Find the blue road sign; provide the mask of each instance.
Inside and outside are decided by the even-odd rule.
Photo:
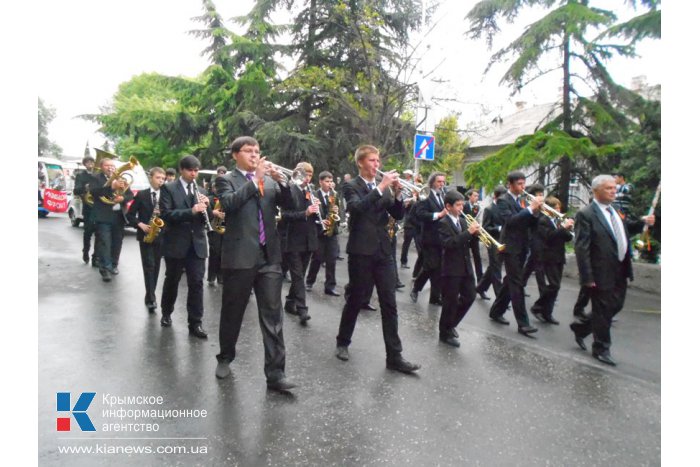
[[[414,142],[414,159],[424,160],[428,160],[430,161],[434,160],[435,150],[435,136],[416,134]]]

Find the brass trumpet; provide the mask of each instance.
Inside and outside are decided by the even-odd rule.
[[[563,220],[566,216],[558,211],[552,207],[543,202],[542,203],[541,208],[543,213],[549,217],[559,221]],[[524,192],[530,201],[531,201],[537,198],[528,192]]]
[[[296,185],[300,185],[304,182],[306,177],[306,173],[304,169],[300,168],[296,168],[293,170],[288,169],[268,161],[269,165],[277,171],[282,173],[285,183],[291,182]]]
[[[398,181],[402,187],[402,192],[412,195],[414,192],[418,194],[418,198],[422,201],[428,198],[430,194],[430,187],[426,185],[420,185],[414,184],[404,179],[398,178]],[[377,170],[377,174],[383,176],[387,174],[381,170]]]
[[[126,187],[123,189],[118,189],[114,191],[111,197],[101,196],[100,199],[103,203],[113,205],[117,203],[113,200],[118,196],[123,196],[133,182],[134,178],[133,175],[127,172],[132,170],[139,165],[139,161],[133,156],[131,156],[128,162],[117,169],[105,183],[104,187],[109,187],[115,181],[121,179],[126,183]]]
[[[497,241],[479,224],[479,229],[478,234],[479,240],[487,247],[494,246],[499,253],[505,250],[506,246],[505,244],[501,244]],[[475,218],[470,214],[465,214],[462,211],[460,216],[464,217],[469,227],[475,222],[477,222]]]

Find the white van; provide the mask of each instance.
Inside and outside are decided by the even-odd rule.
[[[65,164],[63,161],[54,158],[44,157],[38,157],[38,197],[39,217],[45,217],[50,212],[65,212],[70,201],[73,187],[72,180],[66,171]],[[46,193],[47,188],[51,193]]]

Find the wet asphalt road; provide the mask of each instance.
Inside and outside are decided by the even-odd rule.
[[[300,386],[290,396],[266,391],[262,368],[263,352],[254,297],[245,316],[232,378],[219,382],[214,376],[221,288],[205,286],[205,328],[211,337],[204,341],[188,336],[185,311],[186,283],[182,281],[171,328],[160,328],[159,315],[149,315],[143,304],[143,281],[134,231],[126,234],[118,278],[105,285],[96,270],[81,263],[82,228],[72,228],[65,216],[54,214],[38,221],[39,235],[39,465],[569,465],[660,465],[660,297],[629,289],[626,306],[614,326],[612,354],[619,366],[605,367],[577,347],[567,326],[579,286],[565,279],[555,313],[562,326],[538,324],[537,340],[517,335],[512,312],[505,314],[512,324],[507,327],[490,322],[487,315],[490,302],[478,299],[458,328],[462,345],[458,350],[437,341],[438,307],[428,305],[428,288],[411,304],[407,288],[397,294],[404,356],[424,366],[415,377],[386,371],[379,312],[361,312],[347,363],[334,358],[335,337],[344,300],[324,295],[320,282],[307,298],[312,319],[305,328],[286,314],[287,376]],[[56,392],[70,392],[73,405],[82,391],[97,393],[87,412],[97,432],[81,432],[73,418],[70,432],[56,431],[57,417],[68,416],[56,410]],[[183,418],[151,412],[136,419],[133,409],[207,411],[206,417]],[[109,405],[109,397],[162,396],[163,404]],[[339,290],[347,280],[347,262],[338,263]],[[529,288],[528,306],[537,297],[534,277]],[[410,270],[399,270],[403,282],[410,285]],[[133,431],[146,425],[158,424],[158,431]],[[66,449],[93,449],[92,453],[65,453]],[[120,408],[131,417],[113,418]],[[149,447],[152,453],[135,453]]]

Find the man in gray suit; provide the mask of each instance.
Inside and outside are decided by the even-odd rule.
[[[284,177],[260,156],[259,144],[254,138],[245,136],[234,139],[231,148],[235,166],[232,171],[216,179],[216,190],[227,220],[227,227],[223,238],[221,265],[223,276],[223,290],[219,337],[220,343],[220,352],[217,356],[216,377],[222,379],[231,375],[230,363],[235,357],[235,349],[246,307],[253,288],[256,296],[265,353],[265,372],[268,389],[287,391],[297,386],[287,380],[285,374],[285,348],[283,334],[281,291],[282,287],[281,248],[275,220],[278,206],[286,207],[290,205],[291,197],[289,187],[284,181]]]

